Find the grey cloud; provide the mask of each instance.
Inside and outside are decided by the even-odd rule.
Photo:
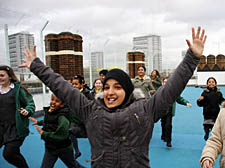
[[[30,1],[20,0],[7,0],[0,2],[0,31],[3,24],[9,23],[9,33],[13,33],[24,30],[34,34],[36,43],[39,45],[40,30],[46,21],[49,20],[49,23],[44,31],[44,35],[50,33],[59,33],[62,31],[69,31],[82,35],[84,40],[84,58],[88,59],[89,44],[91,44],[91,50],[103,50],[105,41],[110,38],[108,43],[105,47],[105,51],[109,58],[114,57],[118,59],[126,56],[126,52],[132,49],[132,37],[152,34],[162,35],[163,58],[173,62],[174,55],[180,55],[182,49],[188,48],[185,42],[186,38],[191,39],[191,26],[203,25],[206,28],[209,35],[209,41],[219,41],[223,38],[225,22],[224,17],[224,9],[225,2],[217,0],[200,0],[196,1],[192,0],[187,1],[175,0],[142,1],[134,0],[116,0],[112,1],[100,0],[65,0],[61,1],[49,0]],[[208,43],[209,46],[213,44]]]

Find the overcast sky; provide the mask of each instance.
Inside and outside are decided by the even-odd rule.
[[[125,62],[126,53],[132,49],[132,41],[134,37],[152,34],[160,35],[162,39],[162,50],[163,68],[174,68],[181,60],[181,51],[187,49],[185,39],[191,39],[191,26],[197,27],[199,25],[206,29],[206,33],[208,37],[205,48],[204,55],[225,53],[225,1],[221,0],[154,0],[78,0],[64,0],[60,1],[52,0],[1,0],[0,3],[0,63],[6,63],[5,50],[5,42],[3,25],[8,24],[9,30],[9,34],[16,33],[22,31],[28,31],[34,35],[36,44],[38,48],[38,53],[40,56],[40,30],[48,19],[49,23],[43,32],[44,35],[51,33],[59,33],[63,31],[68,31],[79,34],[83,37],[83,45],[85,66],[88,66],[88,58],[89,52],[98,51],[105,51],[107,66],[125,66]]]

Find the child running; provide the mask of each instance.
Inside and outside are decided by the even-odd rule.
[[[35,105],[32,96],[27,89],[23,87],[17,78],[12,68],[3,64],[0,68],[0,115],[1,113],[0,122],[0,148],[4,145],[3,155],[4,159],[16,167],[21,168],[27,168],[29,167],[25,159],[21,153],[19,148],[22,146],[25,139],[29,134],[29,122],[28,117],[34,114],[35,110]]]
[[[172,142],[172,117],[175,116],[176,105],[176,101],[179,104],[187,106],[191,108],[192,106],[192,104],[191,104],[186,100],[182,97],[180,95],[177,99],[169,109],[167,114],[163,117],[161,118],[161,122],[162,132],[161,139],[166,142],[166,146],[168,147],[172,147],[171,140]],[[168,77],[164,77],[163,80],[163,85],[165,85],[168,79]]]
[[[45,113],[44,120],[37,121],[35,118],[31,117],[28,119],[34,122],[32,125],[35,125],[36,128],[41,137],[45,142],[45,152],[41,167],[42,168],[53,168],[55,163],[59,157],[62,160],[66,166],[70,168],[76,168],[80,167],[79,162],[75,161],[73,151],[72,145],[71,141],[69,137],[70,115],[70,112],[68,108],[66,108],[63,102],[53,94],[52,94],[49,108]],[[38,126],[43,126],[43,128],[42,129]]]
[[[206,140],[208,139],[210,130],[212,129],[216,119],[219,113],[220,109],[219,105],[221,104],[224,99],[222,93],[221,93],[219,88],[217,88],[217,82],[215,78],[211,77],[210,76],[207,80],[207,88],[205,88],[203,92],[199,98],[198,97],[197,104],[198,106],[203,107],[203,112],[204,120],[203,124],[205,133],[204,138]]]
[[[69,131],[70,131],[70,138],[73,144],[73,146],[75,150],[75,159],[76,159],[81,156],[81,153],[79,149],[78,142],[77,138],[87,138],[87,136],[85,126],[77,117],[75,112],[71,112],[71,123]],[[80,93],[84,94],[88,99],[92,99],[92,98],[91,94],[89,90],[83,87],[83,83],[84,79],[83,76],[79,75],[77,75],[73,78],[72,82],[72,86],[80,91]]]

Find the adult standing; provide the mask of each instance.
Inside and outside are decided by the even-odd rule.
[[[21,67],[28,67],[37,76],[62,100],[72,109],[76,112],[78,117],[84,122],[87,131],[87,135],[91,145],[91,156],[92,168],[101,168],[105,167],[118,168],[136,168],[138,167],[149,168],[149,144],[151,139],[155,121],[156,123],[160,118],[166,114],[168,109],[182,92],[193,73],[198,63],[204,49],[204,45],[206,40],[205,31],[201,32],[201,28],[199,27],[196,35],[193,27],[192,30],[193,45],[186,39],[189,49],[184,59],[164,86],[159,88],[158,90],[151,99],[135,99],[133,92],[134,88],[128,74],[119,69],[113,69],[108,72],[105,78],[103,85],[104,90],[102,99],[94,100],[89,100],[78,90],[74,88],[58,74],[53,72],[50,68],[45,66],[36,55],[36,47],[33,48],[33,53],[26,47],[25,55],[27,58]]]
[[[19,168],[27,168],[28,166],[24,157],[20,152],[20,148],[23,143],[25,138],[29,133],[28,127],[29,123],[28,117],[32,115],[35,111],[35,105],[32,97],[28,90],[23,87],[15,75],[13,69],[8,66],[0,66],[0,115],[1,113],[0,122],[0,149],[4,145],[3,155],[5,159],[11,164]]]
[[[155,89],[152,84],[151,80],[146,74],[146,67],[144,66],[139,66],[137,69],[138,76],[135,77],[132,82],[133,82],[134,88],[140,88],[143,93],[144,93],[145,97],[146,98],[150,98],[150,94],[153,94],[155,91]]]

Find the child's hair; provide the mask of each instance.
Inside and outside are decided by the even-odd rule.
[[[12,68],[8,66],[4,65],[2,65],[1,67],[0,65],[0,70],[4,70],[8,75],[11,79],[10,80],[11,82],[15,82],[19,81],[14,72]]]
[[[73,77],[69,77],[64,79],[70,83],[72,83]]]
[[[146,67],[143,65],[140,66],[139,67],[138,65],[137,70],[142,67],[146,73]]]
[[[94,86],[96,82],[96,81],[100,80],[102,84],[103,84],[102,80],[99,78],[98,78],[94,80],[93,85]]]
[[[14,83],[15,82],[19,82],[19,80],[16,76],[12,68],[6,65],[1,65],[0,68],[0,70],[2,70],[6,72],[11,79],[10,78],[10,82]],[[27,93],[27,94],[31,95],[27,89],[23,86],[21,85],[20,87],[24,89]]]
[[[51,97],[54,96],[62,102],[63,105],[65,103],[53,93],[52,92]]]
[[[156,77],[157,75],[160,79],[160,74],[158,70],[156,69],[154,69],[151,73],[151,78],[154,71],[156,72]]]
[[[105,76],[108,72],[108,70],[106,69],[104,69],[100,71],[99,74],[99,75],[103,74]]]
[[[206,84],[208,85],[209,80],[212,79],[216,82],[214,83],[217,84],[217,82],[215,78],[213,77],[209,77],[207,80]]]
[[[78,80],[80,84],[84,84],[84,82],[85,84],[84,77],[78,74],[79,75],[74,76],[73,80]]]

